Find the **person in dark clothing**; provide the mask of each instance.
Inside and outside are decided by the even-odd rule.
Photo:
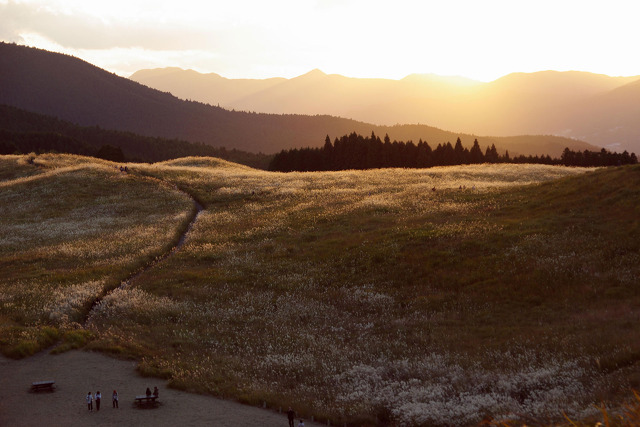
[[[294,425],[295,413],[291,407],[289,407],[287,413],[289,425],[289,427],[294,427]]]
[[[147,387],[146,392],[146,396],[149,397],[150,397],[152,393],[151,394],[151,390]]]
[[[95,395],[96,406],[96,410],[99,411],[100,409],[101,398],[101,394],[100,391],[97,391]]]
[[[153,396],[157,398],[158,398],[159,394],[159,391],[157,387],[155,385],[154,387]]]

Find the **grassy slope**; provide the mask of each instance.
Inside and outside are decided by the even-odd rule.
[[[0,157],[0,182],[13,180],[34,175],[41,173],[40,169],[34,167],[28,163],[28,156],[10,155],[12,156],[4,156]]]
[[[89,347],[131,353],[143,357],[141,371],[171,378],[173,385],[253,402],[264,400],[276,407],[294,404],[298,412],[329,417],[336,422],[370,423],[387,419],[418,424],[477,422],[484,414],[546,421],[560,417],[561,408],[577,419],[590,416],[589,403],[606,397],[616,400],[625,387],[640,385],[638,331],[634,324],[640,314],[640,301],[636,283],[639,267],[640,167],[606,169],[572,177],[578,170],[537,166],[502,166],[305,174],[268,174],[207,159],[187,159],[162,165],[134,167],[135,172],[162,177],[191,192],[206,208],[181,251],[144,275],[133,287],[107,296],[90,319],[90,331],[98,337]],[[512,186],[556,178],[560,180],[523,187]],[[150,202],[128,201],[141,209]],[[9,263],[2,270],[14,273]]]
[[[530,187],[489,189],[519,179],[524,183],[575,171],[557,168],[472,168],[315,174],[272,174],[243,170],[157,167],[145,170],[191,190],[208,208],[182,251],[139,283],[139,294],[120,296],[129,301],[138,297],[134,316],[143,327],[125,332],[157,349],[154,357],[143,360],[143,371],[172,377],[175,385],[255,402],[265,400],[276,406],[295,402],[300,409],[329,414],[336,421],[363,422],[373,416],[417,423],[472,422],[483,411],[518,411],[523,417],[558,417],[562,408],[581,417],[589,414],[587,402],[610,397],[626,385],[638,385],[638,332],[632,326],[640,311],[635,279],[638,275],[638,195],[640,168],[610,169]],[[118,323],[127,313],[114,298],[109,310],[94,319],[98,330]],[[499,396],[489,403],[487,391],[498,381],[513,382],[496,392]],[[153,318],[170,318],[171,322],[149,334],[148,327]],[[425,396],[443,383],[453,385],[438,398]],[[413,398],[396,398],[406,381],[419,383],[402,390]],[[445,411],[428,406],[437,399]],[[571,402],[555,395],[572,395]]]
[[[27,156],[0,156],[0,172],[6,179],[0,182],[0,300],[0,348],[6,355],[18,357],[30,354],[52,343],[57,338],[78,328],[83,321],[93,301],[118,284],[138,268],[175,243],[175,236],[192,209],[191,201],[186,195],[151,180],[138,178],[118,172],[108,161],[65,155],[36,156],[32,165],[27,162]],[[77,339],[78,335],[70,332],[69,339]]]

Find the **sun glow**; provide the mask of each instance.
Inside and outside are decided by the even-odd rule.
[[[487,81],[515,71],[562,70],[581,70],[612,75],[635,75],[639,73],[633,43],[640,38],[640,31],[629,8],[629,2],[620,0],[609,2],[606,9],[596,4],[573,1],[514,2],[502,0],[478,2],[468,0],[427,2],[400,0],[392,3],[377,1],[292,0],[219,2],[186,1],[124,1],[102,2],[43,0],[0,0],[0,39],[75,55],[122,75],[128,75],[142,68],[173,66],[217,73],[232,78],[294,77],[315,68],[352,77],[378,77],[398,79],[412,73],[433,73],[443,75],[459,75]]]

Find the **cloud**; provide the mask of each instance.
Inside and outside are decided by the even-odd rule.
[[[31,4],[10,2],[0,5],[0,15],[2,20],[0,28],[0,37],[6,40],[20,42],[24,41],[23,34],[37,34],[65,48],[82,49],[140,48],[155,50],[215,49],[219,44],[219,40],[223,40],[223,36],[210,29],[206,30],[168,22],[161,23],[145,21],[114,21],[89,14],[70,14]]]
[[[232,0],[111,0],[107,2],[80,0],[0,0],[0,39],[75,55],[120,74],[133,73],[133,67],[176,66],[216,72],[229,77],[251,77],[294,76],[314,68],[355,77],[380,77],[401,78],[411,73],[431,72],[441,74],[464,75],[484,80],[496,78],[511,71],[534,71],[542,69],[580,69],[611,74],[634,74],[638,73],[636,57],[631,54],[640,35],[640,28],[623,0],[611,0],[606,9],[575,0],[562,1],[546,0],[514,2],[510,0],[435,0],[431,1],[403,0]]]

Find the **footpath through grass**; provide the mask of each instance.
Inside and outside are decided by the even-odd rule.
[[[122,203],[130,207],[117,216],[99,208],[94,216],[114,228],[95,228],[93,237],[71,238],[70,226],[54,225],[79,217],[46,199],[20,199],[21,187],[2,195],[24,207],[5,224],[19,230],[26,212],[35,212],[28,225],[62,230],[41,246],[25,232],[0,255],[9,276],[2,282],[2,327],[56,334],[60,323],[43,307],[66,307],[64,300],[47,298],[44,285],[90,293],[92,281],[99,281],[101,289],[111,288],[132,264],[162,248],[190,207],[184,195],[145,176],[176,184],[206,206],[181,250],[141,276],[128,288],[109,292],[91,314],[86,328],[75,334],[90,334],[89,348],[140,358],[140,372],[170,379],[174,386],[274,408],[291,406],[302,415],[338,424],[465,425],[487,419],[545,423],[579,420],[602,416],[594,404],[606,399],[616,405],[631,395],[627,388],[640,386],[640,301],[637,284],[639,269],[640,167],[591,170],[533,165],[487,165],[431,169],[285,174],[257,171],[213,159],[190,158],[154,165],[128,165],[133,172],[125,178],[107,166],[82,169],[46,179],[47,185],[69,189],[67,200],[80,197],[78,209]],[[107,237],[124,227],[126,235],[138,235],[118,258]],[[83,262],[56,274],[56,266],[65,264],[64,251],[46,249],[64,247]],[[105,187],[85,194],[80,180]],[[36,306],[30,318],[17,314]]]
[[[15,174],[4,173],[9,179],[0,182],[0,315],[0,350],[10,357],[25,357],[63,338],[67,347],[81,346],[92,336],[91,332],[82,330],[81,325],[94,301],[116,286],[134,271],[169,248],[192,207],[188,196],[163,184],[123,173],[107,162],[75,156],[45,155],[28,162],[28,156],[0,156],[0,170],[8,171],[15,167]]]

